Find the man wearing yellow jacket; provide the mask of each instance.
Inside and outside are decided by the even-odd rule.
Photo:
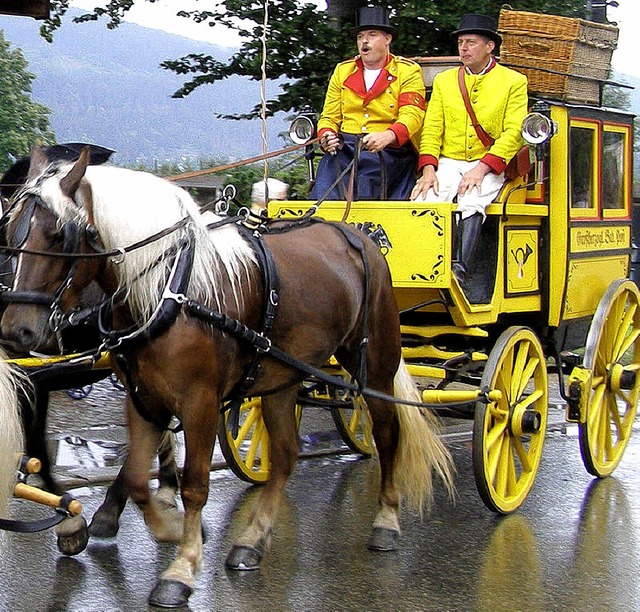
[[[388,11],[381,7],[362,7],[359,12],[358,25],[350,31],[356,38],[359,54],[356,58],[338,64],[331,78],[318,126],[320,145],[325,154],[318,167],[317,178],[310,195],[317,199],[346,199],[349,174],[338,180],[345,168],[356,158],[357,170],[354,198],[360,200],[407,199],[415,182],[415,173],[420,134],[425,112],[425,88],[420,68],[415,62],[390,54],[389,49],[397,30],[389,25]]]
[[[527,113],[528,101],[526,76],[498,64],[492,55],[501,43],[494,19],[486,15],[466,14],[461,18],[459,29],[451,34],[457,38],[460,59],[464,68],[464,79],[469,99],[479,125],[493,140],[492,145],[483,144],[466,109],[458,80],[458,67],[447,70],[435,76],[422,132],[418,168],[421,173],[410,199],[422,201],[453,201],[456,196],[461,219],[461,251],[459,262],[454,264],[453,270],[458,280],[462,283],[476,249],[481,227],[485,217],[485,208],[498,194],[505,180],[504,169],[522,145],[521,124]]]

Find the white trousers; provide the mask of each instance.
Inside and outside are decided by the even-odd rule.
[[[452,202],[457,195],[457,191],[463,175],[475,167],[479,161],[471,161],[457,160],[441,157],[436,175],[438,180],[439,194],[435,195],[433,188],[429,190],[425,199],[420,201],[434,202],[445,201]],[[467,218],[474,214],[479,213],[486,217],[485,210],[488,205],[496,199],[505,181],[504,173],[497,175],[490,171],[484,176],[481,186],[480,193],[475,189],[462,196],[457,197],[457,210],[461,215],[461,219]]]

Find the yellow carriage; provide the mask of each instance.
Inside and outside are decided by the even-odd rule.
[[[423,385],[422,400],[444,415],[473,419],[473,457],[476,482],[483,501],[491,509],[504,514],[519,508],[533,485],[541,457],[547,422],[549,374],[557,375],[559,391],[566,403],[566,419],[578,424],[581,455],[588,473],[601,477],[611,474],[621,459],[633,427],[640,383],[637,373],[640,362],[640,293],[628,276],[631,248],[632,114],[605,108],[591,100],[586,103],[569,103],[566,96],[543,97],[532,93],[532,111],[523,124],[523,135],[535,160],[530,175],[507,183],[498,198],[487,210],[479,251],[464,290],[450,271],[458,253],[455,238],[456,218],[455,203],[373,202],[321,202],[317,216],[356,225],[377,242],[388,260],[401,316],[404,342],[403,355],[413,376]],[[222,422],[221,441],[234,453],[249,481],[256,468],[256,453],[238,454],[241,448],[257,448],[253,425],[232,431]],[[345,426],[369,453],[373,451],[365,407],[346,403]],[[270,202],[269,217],[295,217],[304,214],[316,202]],[[260,421],[255,404],[247,403],[244,423]],[[312,127],[306,115],[292,130],[299,137]],[[436,59],[424,75],[448,66],[449,61]],[[268,447],[263,433],[261,448]]]

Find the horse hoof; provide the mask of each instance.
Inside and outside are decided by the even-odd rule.
[[[99,538],[112,538],[116,536],[119,530],[119,524],[116,518],[115,521],[97,517],[95,514],[88,529],[91,536]]]
[[[64,519],[57,527],[57,546],[61,553],[72,556],[81,553],[87,546],[89,539],[89,534],[86,521],[82,515],[77,516]]]
[[[160,579],[156,585],[149,597],[149,605],[164,608],[178,608],[185,607],[193,590],[190,586],[182,582],[175,580]]]
[[[261,546],[256,548],[247,546],[234,545],[229,553],[225,562],[226,567],[233,570],[242,571],[249,571],[259,569],[260,562],[264,552]]]
[[[398,531],[380,527],[375,527],[373,530],[368,543],[368,547],[370,550],[381,551],[391,551],[398,550],[399,546],[399,541],[400,535]]]

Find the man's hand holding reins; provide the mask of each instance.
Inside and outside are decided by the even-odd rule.
[[[390,145],[396,143],[397,140],[394,132],[390,130],[385,130],[381,132],[370,133],[363,137],[362,142],[365,149],[370,152],[377,153],[381,151]]]
[[[319,144],[323,152],[331,155],[335,155],[340,146],[340,140],[339,135],[332,131],[326,131],[320,139]]]

